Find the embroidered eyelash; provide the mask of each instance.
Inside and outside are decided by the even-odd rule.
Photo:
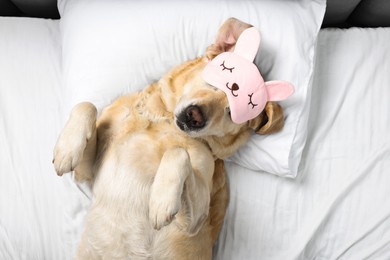
[[[248,105],[252,105],[252,109],[259,104],[254,104],[252,101],[252,97],[254,93],[250,94],[248,94],[249,98],[249,102]]]
[[[229,68],[225,66],[225,62],[224,60],[222,64],[219,65],[223,67],[222,71],[226,70],[225,69],[230,71],[232,74],[232,70],[236,67],[233,67]]]

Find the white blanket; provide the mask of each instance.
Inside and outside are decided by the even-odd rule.
[[[14,18],[4,18],[0,19],[0,260],[23,259],[29,260],[38,259],[71,259],[81,227],[82,218],[77,219],[87,206],[82,204],[82,195],[68,177],[60,178],[55,174],[52,164],[52,151],[58,134],[63,124],[63,119],[60,118],[62,105],[62,93],[60,83],[60,54],[58,22],[44,19]],[[71,209],[77,209],[78,204],[78,210],[71,213]],[[77,226],[69,225],[78,222]]]
[[[390,69],[390,29],[352,29],[348,30],[325,30],[320,34],[309,127],[309,137],[297,179],[293,180],[251,171],[231,163],[227,164],[231,190],[230,206],[215,254],[215,259],[364,259],[390,259],[390,253],[390,125],[390,80],[388,76]],[[21,18],[0,18],[0,259],[72,259],[78,241],[89,199],[71,180],[69,176],[60,178],[56,176],[51,164],[53,147],[58,134],[64,123],[64,118],[60,118],[62,105],[60,54],[58,22],[49,20]]]

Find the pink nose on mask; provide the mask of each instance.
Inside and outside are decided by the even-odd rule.
[[[252,119],[259,115],[263,110],[267,101],[277,101],[284,100],[294,92],[294,87],[289,82],[281,81],[269,81],[265,82],[256,66],[253,62],[258,50],[260,42],[260,34],[256,28],[252,27],[243,31],[236,43],[234,51],[221,53],[208,63],[202,73],[203,78],[207,83],[220,89],[226,93],[230,107],[232,122],[240,124]]]

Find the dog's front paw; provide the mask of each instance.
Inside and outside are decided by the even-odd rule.
[[[74,136],[70,135],[65,132],[64,131],[58,140],[54,149],[54,153],[53,160],[54,167],[58,175],[61,176],[65,173],[73,171],[77,165],[78,165],[82,158],[84,150],[87,144],[87,140],[78,136]]]
[[[96,117],[97,111],[94,105],[87,102],[76,105],[72,110],[71,115],[68,121],[58,139],[53,152],[53,163],[56,171],[59,176],[63,175],[65,173],[73,171],[78,165],[82,159],[88,141],[91,137],[96,127]]]
[[[149,203],[149,218],[152,225],[155,229],[159,230],[163,227],[171,223],[175,217],[179,210],[181,205],[181,193],[176,189],[172,187],[165,187],[165,190],[158,189],[161,187],[152,187],[152,191]]]

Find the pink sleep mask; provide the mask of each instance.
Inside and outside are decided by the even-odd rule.
[[[281,81],[271,81],[265,82],[256,66],[253,62],[258,50],[260,42],[260,34],[256,28],[252,27],[243,31],[236,43],[234,51],[221,53],[208,63],[202,73],[202,77],[207,83],[220,89],[226,93],[230,108],[232,121],[238,124],[243,123],[256,117],[263,111],[267,101],[277,101],[284,100],[294,92],[294,87],[289,82]]]

